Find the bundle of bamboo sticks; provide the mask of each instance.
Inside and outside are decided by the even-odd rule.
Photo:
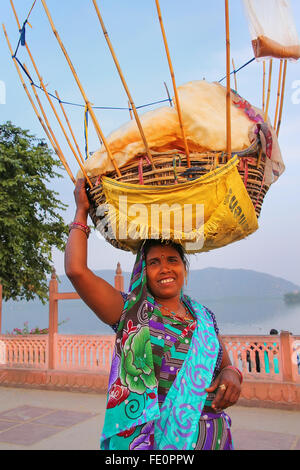
[[[278,136],[280,128],[282,116],[284,99],[287,69],[287,60],[280,59],[279,72],[276,104],[274,122],[273,126]],[[262,108],[264,112],[264,118],[266,122],[268,118],[271,92],[272,73],[273,67],[273,59],[269,59],[269,75],[268,80],[267,99],[266,96],[266,61],[263,61],[263,77]]]
[[[22,75],[22,69],[19,65],[15,57],[4,25],[2,25],[6,40],[21,82],[31,104],[51,144],[71,179],[75,185],[76,181],[72,173],[61,148],[52,129],[44,108],[38,95],[34,83],[30,83],[37,105],[37,107],[30,93]],[[69,120],[65,109],[57,91],[55,93],[68,128],[74,143],[75,149],[70,139],[54,105],[52,97],[48,92],[42,78],[28,45],[26,41],[25,45],[28,55],[40,82],[40,87],[45,94],[57,121],[70,148],[90,187],[93,186],[84,168],[84,160]],[[100,142],[104,144],[108,155],[115,169],[117,176],[121,176],[120,171],[112,154],[90,102],[55,26],[45,0],[41,0],[44,9],[54,34],[62,50],[83,98],[87,110],[91,117],[92,121]],[[153,170],[155,170],[154,162],[133,100],[106,29],[96,0],[92,0],[103,32],[120,77],[122,83],[128,98],[130,114],[132,119],[132,111],[145,147],[145,151],[151,163]],[[156,0],[157,7],[169,64],[176,100],[179,121],[183,136],[188,164],[190,167],[189,156],[189,151],[183,127],[181,110],[176,86],[174,73],[171,61],[164,29],[158,0]],[[20,32],[20,24],[14,4],[13,0],[9,0],[15,17],[18,29]],[[28,69],[23,63],[23,71],[30,77]],[[27,17],[27,21],[36,2],[35,0]]]
[[[287,71],[287,60],[280,59],[279,72],[276,104],[274,122],[273,126],[275,130],[278,138],[280,129],[282,117],[285,92],[286,77]],[[271,92],[272,75],[273,67],[273,59],[269,59],[269,70],[268,83],[267,94],[266,91],[266,60],[263,61],[263,76],[262,99],[262,109],[264,113],[264,121],[267,122],[268,120]],[[257,163],[257,167],[260,166],[262,154],[262,150],[261,149]]]
[[[35,100],[31,95],[22,75],[22,69],[15,57],[4,24],[3,26],[4,34],[19,77],[30,102],[51,144],[74,184],[77,183],[72,173],[61,148],[54,133],[33,82],[30,83]],[[70,149],[87,181],[88,185],[92,188],[92,184],[84,168],[84,160],[65,109],[57,91],[54,91],[68,129],[73,141],[73,145],[67,133],[66,129],[53,103],[53,96],[48,92],[32,54],[26,41],[25,43],[26,49],[30,60],[39,80],[41,89],[45,95]],[[54,34],[61,48],[82,96],[87,111],[91,117],[95,130],[101,144],[103,144],[118,176],[121,177],[121,173],[114,158],[94,112],[93,108],[81,83],[69,56],[57,31],[45,0],[41,0],[44,9]],[[92,0],[99,22],[125,91],[127,95],[131,120],[135,119],[144,145],[145,151],[154,171],[155,167],[151,152],[135,105],[105,26],[96,0]],[[229,5],[227,0],[225,0],[226,59],[226,130],[227,142],[226,149],[227,159],[231,159],[231,114],[230,47]],[[180,102],[177,90],[176,82],[161,11],[159,0],[155,0],[158,17],[165,49],[171,77],[179,123],[183,139],[188,169],[190,166],[190,153],[184,127]],[[282,116],[287,66],[287,61],[281,60],[278,83],[277,98],[274,126],[278,136],[280,128]],[[272,70],[273,63],[271,58],[269,68],[269,77],[267,95],[265,91],[266,79],[265,60],[263,64],[263,107],[265,120],[267,120],[270,101]],[[18,29],[20,32],[20,25],[13,0],[9,0],[16,20]],[[23,63],[23,71],[30,77],[28,67]],[[235,85],[237,91],[237,85],[234,61],[232,61],[234,71]],[[36,3],[34,1],[26,20],[27,21]]]

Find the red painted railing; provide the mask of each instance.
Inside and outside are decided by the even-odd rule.
[[[49,346],[49,335],[12,336],[4,335],[0,336],[0,368],[27,368],[50,369],[66,371],[76,371],[109,372],[115,339],[115,335],[62,335],[55,333],[53,339],[53,368],[49,362],[50,355]],[[300,336],[293,336],[286,332],[282,332],[279,336],[265,336],[227,335],[222,337],[233,365],[239,368],[243,373],[245,380],[251,380],[300,383],[299,365],[300,361]]]
[[[280,382],[291,382],[300,383],[300,336],[293,336],[288,332],[282,331],[280,335],[276,336],[234,335],[227,335],[222,337],[232,362],[237,367],[243,372],[245,380],[256,380]]]
[[[108,374],[110,367],[115,338],[114,336],[68,335],[63,335],[55,334],[53,340],[53,367],[50,367],[49,362],[50,355],[49,346],[49,335],[43,335],[14,336],[4,335],[0,336],[0,368],[25,368],[44,370],[50,369],[68,371],[81,371],[104,372]]]
[[[18,336],[0,335],[0,368],[29,368],[46,369],[48,366],[49,352],[49,346],[48,335],[38,335]]]

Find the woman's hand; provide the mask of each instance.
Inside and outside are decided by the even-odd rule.
[[[209,393],[213,392],[217,390],[216,396],[212,403],[212,407],[217,411],[222,410],[233,405],[238,401],[240,394],[241,390],[241,386],[240,379],[238,373],[233,370],[224,368],[220,372],[216,379],[214,381],[212,385],[205,390]],[[220,385],[223,385],[227,388],[225,389]]]
[[[78,179],[78,180],[75,187],[74,194],[76,204],[77,208],[77,212],[85,214],[88,214],[89,208],[89,201],[86,192],[85,188],[86,184],[86,181],[83,177],[82,179]]]

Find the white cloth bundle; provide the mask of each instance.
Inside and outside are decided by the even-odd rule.
[[[226,88],[217,83],[211,83],[204,81],[193,81],[178,87],[184,127],[189,148],[191,152],[212,151],[224,151],[226,147]],[[141,123],[150,149],[157,153],[175,149],[184,149],[183,141],[176,108],[166,106],[146,113],[140,116]],[[144,145],[135,120],[132,120],[110,134],[106,139],[110,150],[120,168],[139,154],[144,152]],[[243,150],[250,146],[249,133],[253,127],[253,123],[242,110],[231,104],[232,150]],[[87,174],[91,177],[106,173],[115,170],[103,144],[99,151],[95,152],[84,164]],[[83,175],[80,170],[79,176]]]

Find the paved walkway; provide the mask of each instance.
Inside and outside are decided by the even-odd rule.
[[[0,387],[0,450],[99,450],[99,436],[103,425],[105,404],[106,399],[105,395],[13,388]],[[300,412],[235,406],[227,411],[232,420],[232,431],[235,449],[240,450],[300,450]]]

